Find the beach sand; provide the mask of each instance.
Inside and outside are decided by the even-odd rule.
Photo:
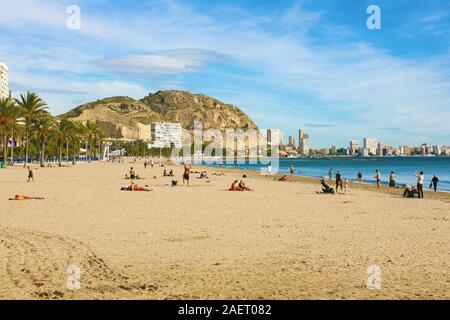
[[[224,177],[210,176],[210,182],[192,178],[192,187],[168,187],[172,179],[181,181],[182,167],[174,167],[175,178],[161,178],[163,168],[145,169],[141,163],[114,164],[103,163],[79,164],[70,168],[39,168],[35,170],[35,183],[26,183],[27,170],[20,168],[0,169],[0,299],[331,299],[450,299],[450,197],[445,194],[426,199],[402,199],[400,189],[390,193],[372,191],[373,187],[352,187],[347,195],[321,195],[319,183],[309,179],[296,182],[277,182],[249,171],[246,182],[255,192],[226,192],[233,180],[241,177],[244,172],[227,170]],[[131,166],[146,179],[139,181],[139,185],[150,185],[152,192],[122,192],[119,188],[130,183],[122,178]],[[381,290],[367,289],[367,268],[373,265],[381,268]],[[81,289],[67,290],[67,268],[73,264],[81,270]],[[44,201],[7,201],[16,194],[45,197]],[[208,168],[208,173],[219,170]]]

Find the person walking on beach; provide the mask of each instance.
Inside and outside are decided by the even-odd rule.
[[[328,173],[329,179],[330,180],[332,180],[333,172],[333,171],[331,168]]]
[[[290,168],[290,174],[293,175],[295,171],[295,169],[294,165],[291,165]]]
[[[434,187],[433,188],[436,193],[437,192],[437,188],[439,180],[439,179],[435,174],[432,179],[430,184],[430,188]]]
[[[272,167],[270,164],[267,168],[267,176],[269,179],[272,175]]]
[[[152,169],[154,168],[154,162],[152,159],[150,164]]]
[[[395,188],[396,184],[396,177],[394,172],[392,170],[389,177],[389,187],[394,188]]]
[[[377,169],[374,177],[376,180],[377,189],[380,189],[381,179],[381,174],[379,170]]]
[[[424,176],[424,172],[422,171],[418,173],[416,172],[415,176],[417,177],[417,189],[419,198],[424,198],[423,185],[425,177]]]
[[[189,182],[190,178],[191,167],[189,165],[185,165],[184,167],[183,180],[183,184],[184,186],[187,181],[187,185],[190,186]]]
[[[148,165],[148,163],[146,159],[144,162],[144,169],[146,169]]]
[[[34,175],[32,170],[30,166],[27,166],[28,172],[28,178],[27,182],[31,182],[29,181],[32,180],[34,184]]]
[[[357,175],[357,180],[358,182],[362,182],[362,180],[363,176],[361,172],[359,171]]]
[[[336,192],[338,191],[338,187],[342,188],[341,189],[342,192],[343,190],[343,181],[342,176],[339,170],[338,172],[337,170],[336,175]]]

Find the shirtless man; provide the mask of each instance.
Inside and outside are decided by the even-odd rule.
[[[188,187],[190,185],[189,182],[190,178],[191,166],[187,165],[185,165],[184,168],[183,180],[183,184],[184,186],[186,181],[187,183]]]

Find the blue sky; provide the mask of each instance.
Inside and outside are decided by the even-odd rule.
[[[156,90],[177,89],[210,95],[228,103],[236,104],[251,116],[260,128],[278,128],[284,130],[286,136],[295,135],[300,127],[310,134],[312,147],[346,146],[353,138],[376,137],[384,143],[417,145],[423,142],[450,146],[450,2],[443,0],[412,1],[408,0],[311,0],[289,1],[241,0],[215,1],[193,0],[189,1],[159,0],[108,1],[22,0],[18,2],[0,0],[0,59],[8,63],[10,70],[10,85],[14,96],[29,89],[40,93],[48,103],[53,114],[60,114],[82,103],[109,96],[124,95],[140,98]],[[367,7],[373,3],[381,8],[382,30],[370,30],[366,27]],[[69,30],[66,26],[68,5],[78,5],[81,10],[81,30]]]

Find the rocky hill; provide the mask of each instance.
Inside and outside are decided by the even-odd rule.
[[[255,123],[242,111],[236,106],[224,103],[218,100],[205,95],[179,91],[159,91],[138,100],[128,97],[111,97],[82,105],[58,117],[82,122],[95,121],[110,137],[132,139],[139,138],[144,139],[148,138],[149,125],[153,122],[174,122],[181,123],[184,129],[191,130],[194,124],[194,120],[202,121],[204,129],[215,128],[223,130],[228,128],[237,129],[257,129]]]

